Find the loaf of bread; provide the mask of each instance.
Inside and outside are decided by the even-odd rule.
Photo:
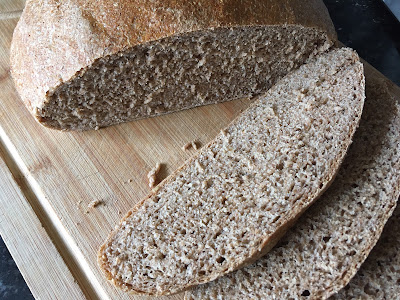
[[[98,0],[29,0],[15,30],[11,47],[11,73],[20,96],[37,120],[45,126],[64,130],[97,128],[131,120],[143,118],[203,105],[255,95],[267,90],[281,77],[317,54],[328,50],[336,38],[334,28],[322,0],[198,0],[194,1],[182,0]]]
[[[99,251],[99,263],[107,278],[126,291],[156,295],[175,293],[194,285],[210,281],[252,262],[266,253],[296,219],[330,184],[346,152],[361,116],[364,99],[364,84],[363,69],[356,53],[344,47],[324,54],[285,77],[264,95],[257,98],[253,104],[237,118],[211,142],[162,183],[124,218]]]
[[[387,80],[376,77],[370,67],[366,66],[366,97],[363,115],[358,129],[354,136],[354,141],[336,179],[328,190],[299,220],[274,249],[256,263],[205,285],[199,286],[186,293],[186,299],[325,299],[345,286],[354,275],[378,239],[384,225],[392,213],[399,195],[400,179],[400,103],[399,92],[396,100],[387,88]],[[399,291],[398,276],[399,265],[395,262],[400,256],[391,253],[399,250],[399,242],[394,240],[392,246],[386,243],[387,247],[379,252],[385,255],[382,259],[382,264],[375,262],[352,280],[349,289],[340,293],[336,299],[399,299],[389,292],[384,297],[380,297],[381,293],[377,292],[378,285],[382,284],[382,289],[391,284],[398,285],[392,289]],[[383,283],[389,273],[395,276],[389,282]]]

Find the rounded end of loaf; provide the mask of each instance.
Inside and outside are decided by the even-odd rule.
[[[285,48],[290,59],[275,57],[275,53],[262,50],[262,43],[269,43],[269,47],[284,48],[278,38],[272,29],[275,25],[281,28],[281,39],[285,39],[286,31],[290,26],[304,27],[298,31],[313,31],[314,38],[299,40],[295,46],[303,47],[302,43],[310,43],[307,47],[314,47],[324,52],[322,44],[332,44],[336,38],[334,29],[326,9],[321,0],[304,1],[296,0],[271,2],[270,6],[254,0],[238,1],[234,0],[220,1],[204,0],[194,3],[183,1],[166,2],[162,1],[119,1],[116,6],[114,1],[104,1],[101,10],[91,1],[28,1],[14,33],[11,50],[12,75],[21,98],[40,123],[48,127],[63,130],[88,130],[193,107],[255,95],[271,86],[275,81],[304,62],[308,57],[296,59],[290,49]],[[260,61],[262,56],[272,58],[276,63],[268,65]],[[238,39],[224,48],[226,35]],[[259,38],[263,35],[271,34],[271,40]],[[254,32],[263,27],[271,29],[264,32]],[[242,30],[248,30],[248,40],[245,34],[239,35]],[[139,65],[130,66],[128,61]],[[252,49],[250,44],[254,45],[259,49]],[[218,60],[214,56],[225,56]],[[235,67],[244,66],[243,71]],[[203,38],[203,43],[196,41]]]

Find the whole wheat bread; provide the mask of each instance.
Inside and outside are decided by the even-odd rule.
[[[108,278],[118,286],[127,291],[157,295],[175,293],[191,286],[213,280],[255,260],[267,252],[294,221],[331,182],[346,152],[361,115],[364,98],[364,81],[362,65],[352,50],[344,48],[332,51],[301,67],[283,79],[269,91],[258,99],[211,142],[160,185],[125,217],[100,250],[99,263]]]
[[[337,299],[398,299],[400,295],[400,207],[398,204],[391,218],[388,221],[378,242],[369,255],[366,260],[347,286],[338,293],[331,297],[332,300]],[[389,126],[390,130],[387,130],[385,147],[394,147],[385,149],[385,158],[382,154],[382,163],[386,168],[382,169],[385,173],[389,167],[391,173],[392,171],[398,179],[390,186],[391,182],[386,181],[387,175],[382,183],[387,190],[386,193],[393,193],[389,203],[391,204],[396,200],[399,195],[400,177],[399,173],[400,163],[399,165],[400,140],[399,136],[400,126],[400,114],[399,110],[400,96],[400,88],[391,83],[381,77],[381,81],[367,87],[367,91],[374,89],[376,90],[369,93],[376,95],[376,107],[386,102],[396,106],[395,113],[388,111],[384,112],[389,116],[382,115],[383,118],[387,118],[391,120]],[[379,224],[384,223],[389,211],[385,210],[381,213],[380,210],[375,218]],[[375,114],[371,111],[371,118],[375,118]],[[381,219],[378,218],[382,215]]]
[[[400,294],[400,216],[400,206],[397,206],[391,218],[389,219],[377,244],[372,250],[370,254],[357,273],[346,287],[330,298],[331,300],[338,299],[398,299]]]
[[[378,78],[370,67],[366,66],[366,97],[363,115],[352,145],[336,179],[328,190],[299,220],[273,250],[253,265],[237,271],[208,284],[196,287],[185,295],[187,299],[325,299],[345,286],[354,275],[378,239],[384,225],[392,213],[399,195],[400,175],[400,99],[389,92],[387,80],[381,74]],[[393,273],[400,268],[391,264],[397,259],[389,255],[382,259],[389,270],[381,270],[385,267],[375,263],[351,281],[350,287],[338,295],[336,299],[396,299],[396,297],[372,297],[382,295],[374,290],[380,283],[384,289],[385,274],[393,274],[391,282],[395,284],[399,277]],[[382,253],[389,254],[400,244],[395,242]],[[360,294],[358,289],[368,285],[370,279],[371,289]]]
[[[321,0],[198,0],[194,1],[180,0],[122,0],[118,1],[108,0],[29,0],[15,30],[11,47],[11,73],[21,98],[39,122],[46,126],[58,129],[90,129],[208,104],[254,95],[269,89],[274,82],[315,55],[327,50],[336,38],[335,31],[326,8]]]

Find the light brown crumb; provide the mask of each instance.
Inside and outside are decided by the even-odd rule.
[[[189,142],[187,143],[180,148],[184,151],[186,151],[191,147],[191,143]]]
[[[160,171],[161,165],[160,163],[157,163],[155,167],[149,172],[147,176],[148,178],[149,183],[149,187],[152,188],[156,186],[157,176],[158,172]]]
[[[190,150],[188,149],[192,148],[195,150],[198,150],[199,149],[198,144],[198,142],[194,141],[192,141],[187,143],[180,148],[184,151]]]
[[[88,205],[88,209],[92,208],[96,208],[98,206],[105,203],[104,202],[103,200],[98,200],[99,199],[95,200],[92,200]]]
[[[118,211],[118,215],[121,215],[123,213],[120,211]]]

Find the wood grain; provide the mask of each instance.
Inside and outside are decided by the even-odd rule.
[[[0,20],[12,19],[19,18],[21,14],[24,7],[26,1],[24,0],[14,0],[16,1],[8,0],[0,0]]]
[[[7,246],[23,275],[34,296],[41,299],[63,299],[63,296],[67,294],[71,295],[71,299],[84,299],[85,297],[80,287],[72,275],[60,254],[45,230],[38,217],[37,212],[34,211],[25,195],[29,194],[29,186],[26,190],[22,191],[23,181],[23,177],[13,177],[5,162],[7,156],[0,147],[0,204],[1,208],[0,221],[0,232]],[[22,185],[17,185],[18,181]]]

